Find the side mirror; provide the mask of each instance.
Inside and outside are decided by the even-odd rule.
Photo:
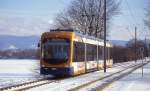
[[[40,43],[38,43],[37,47],[38,45],[38,49],[40,47]]]

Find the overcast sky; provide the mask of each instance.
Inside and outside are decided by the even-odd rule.
[[[24,36],[37,35],[41,35],[42,32],[49,31],[53,23],[53,20],[58,12],[65,10],[72,0],[0,0],[0,35],[11,35]],[[122,1],[121,6],[121,14],[115,17],[112,22],[109,31],[111,31],[109,38],[109,39],[120,40],[128,40],[134,37],[134,27],[137,26],[138,34],[139,38],[143,38],[143,36],[148,32],[143,32],[144,26],[143,22],[144,16],[144,8],[148,5],[148,1],[150,0],[120,0]],[[132,16],[131,14],[132,12]]]

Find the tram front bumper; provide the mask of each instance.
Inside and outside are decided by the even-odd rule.
[[[40,73],[44,75],[50,75],[63,76],[73,76],[74,71],[73,73],[73,67],[66,67],[62,68],[48,67],[41,67],[40,69]]]

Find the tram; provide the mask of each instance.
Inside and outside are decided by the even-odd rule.
[[[103,69],[103,52],[104,44],[103,40],[102,40],[79,33],[72,29],[55,29],[48,32],[46,32],[42,34],[40,44],[40,50],[41,48],[40,55],[40,73],[44,75],[48,75],[61,76],[72,76],[81,74],[97,70],[102,69]],[[106,63],[107,67],[111,67],[113,63],[112,54],[112,45],[111,43],[107,41],[106,44],[106,56],[107,58]]]

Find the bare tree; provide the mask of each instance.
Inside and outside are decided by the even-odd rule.
[[[140,58],[141,56],[141,50],[139,49],[143,48],[144,50],[144,56],[147,56],[148,54],[148,50],[144,42],[145,41],[139,40],[137,40],[136,45],[136,54],[135,53],[135,39],[130,39],[132,40],[128,41],[127,45],[126,45],[128,49],[129,47],[130,51],[134,53],[134,55],[137,55],[137,58]]]
[[[57,29],[58,28],[71,28],[76,29],[81,31],[85,34],[98,37],[103,38],[103,21],[104,9],[104,5],[103,1],[105,0],[74,0],[68,8],[66,12],[62,12],[58,14],[55,21]],[[119,12],[119,6],[120,2],[116,2],[116,0],[107,0],[107,18],[107,24],[111,20],[113,16],[118,14]]]
[[[146,19],[144,21],[145,25],[150,29],[150,3],[149,1],[148,6],[146,9],[146,13],[145,16],[146,14]]]

